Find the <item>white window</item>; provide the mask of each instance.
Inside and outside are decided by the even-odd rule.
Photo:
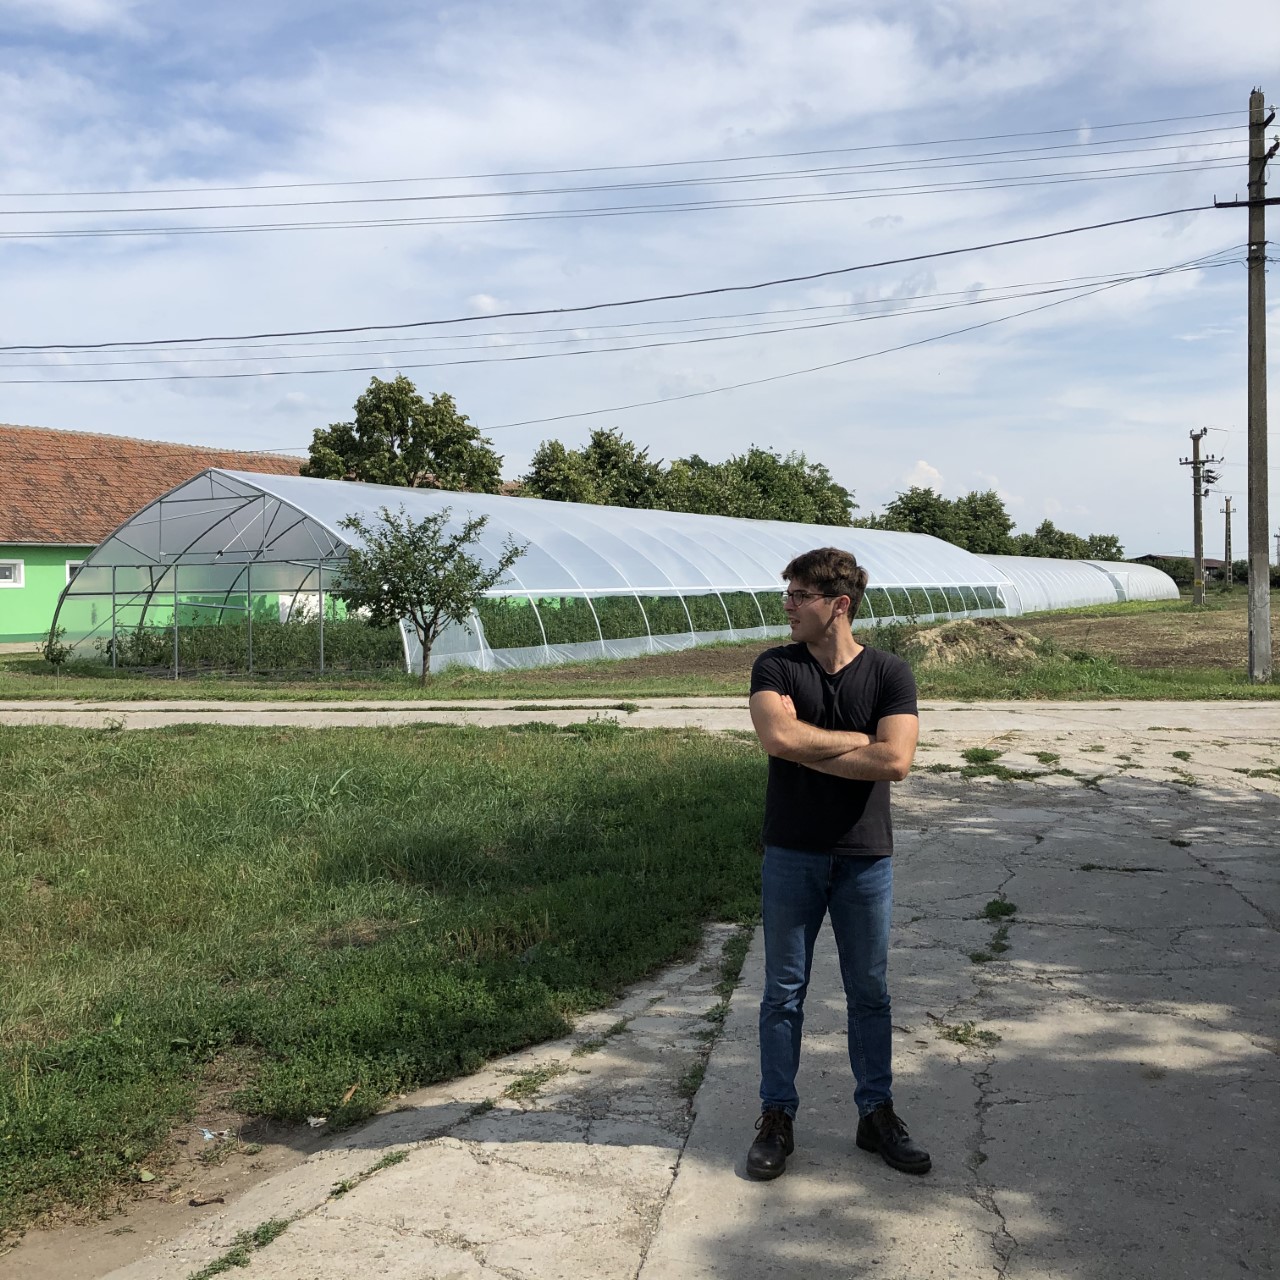
[[[68,560],[66,563],[66,580],[69,585],[75,574],[82,566],[85,562],[82,560]]]
[[[0,589],[10,587],[22,588],[24,584],[24,560],[0,560]]]

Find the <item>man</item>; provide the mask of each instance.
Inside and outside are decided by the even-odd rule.
[[[786,566],[784,603],[793,643],[768,650],[757,659],[752,672],[750,708],[755,731],[770,758],[765,810],[762,898],[766,975],[760,1014],[761,1115],[746,1163],[751,1178],[770,1179],[782,1174],[794,1148],[793,1123],[799,1101],[796,1087],[804,1004],[816,936],[826,914],[830,914],[848,1007],[848,1045],[858,1111],[857,1146],[880,1154],[894,1169],[920,1174],[930,1170],[930,1158],[895,1113],[892,1102],[891,1019],[886,974],[892,897],[890,783],[907,777],[918,740],[916,686],[909,666],[897,656],[857,643],[851,628],[869,578],[850,552],[823,547],[798,556]]]

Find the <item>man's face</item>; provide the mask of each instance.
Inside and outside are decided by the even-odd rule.
[[[783,596],[784,610],[789,622],[793,641],[811,643],[819,641],[828,631],[837,615],[844,615],[838,604],[846,597],[825,595],[812,585],[797,579],[788,580],[786,591]]]

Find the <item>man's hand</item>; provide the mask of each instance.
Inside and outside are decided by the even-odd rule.
[[[836,758],[869,746],[874,741],[870,736],[862,733],[824,730],[800,720],[792,699],[788,696],[771,691],[762,691],[751,696],[750,705],[753,726],[762,745],[769,755],[801,764]]]
[[[868,781],[901,781],[907,776],[914,758],[919,732],[919,721],[916,715],[903,714],[881,718],[876,727],[876,735],[865,748],[851,750],[838,756],[800,762],[815,770],[846,779]]]

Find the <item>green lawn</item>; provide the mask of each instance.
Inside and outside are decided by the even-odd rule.
[[[765,757],[743,737],[624,730],[598,722],[573,731],[427,728],[313,731],[181,728],[144,733],[0,727],[0,773],[6,780],[0,844],[0,1239],[55,1205],[93,1205],[133,1178],[163,1135],[196,1104],[201,1073],[231,1064],[243,1084],[239,1103],[251,1113],[291,1120],[322,1113],[339,1125],[366,1116],[394,1091],[472,1071],[488,1058],[564,1031],[569,1014],[606,1003],[623,985],[690,950],[708,919],[748,919],[756,909],[757,852]]]

